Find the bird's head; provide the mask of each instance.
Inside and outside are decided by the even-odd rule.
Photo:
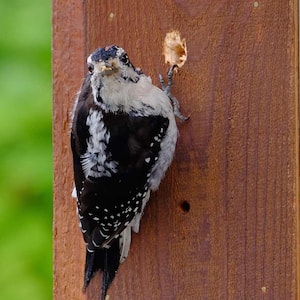
[[[101,98],[105,93],[105,91],[109,91],[110,95],[110,99],[114,95],[112,91],[117,91],[122,92],[123,88],[128,87],[127,83],[135,83],[139,81],[140,76],[142,73],[139,69],[134,67],[131,63],[126,52],[122,48],[115,45],[111,45],[113,46],[109,46],[95,50],[87,59],[87,64],[90,75],[90,81],[96,103],[102,102],[104,100]]]
[[[87,64],[89,72],[92,76],[99,76],[103,77],[112,75],[117,74],[123,77],[130,77],[134,74],[136,77],[136,71],[137,71],[131,63],[126,52],[122,48],[115,45],[111,45],[113,46],[109,46],[95,50],[87,59]]]

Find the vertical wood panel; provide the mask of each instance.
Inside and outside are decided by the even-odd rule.
[[[174,162],[159,190],[153,195],[144,215],[140,234],[134,234],[129,258],[121,266],[109,292],[112,299],[296,299],[298,291],[297,265],[298,217],[298,58],[297,1],[232,1],[182,0],[169,1],[70,1],[54,0],[53,12],[54,137],[54,155],[55,175],[54,182],[55,220],[54,229],[55,299],[99,299],[100,276],[96,276],[85,296],[81,292],[84,258],[84,245],[77,226],[74,202],[71,198],[72,180],[68,130],[68,115],[76,92],[82,81],[85,56],[99,46],[115,43],[126,49],[134,65],[141,67],[157,83],[157,74],[167,72],[161,53],[162,41],[166,32],[177,28],[187,40],[188,61],[176,76],[173,92],[181,102],[183,111],[192,115],[188,123],[178,123],[181,133]],[[184,214],[180,208],[182,201],[189,201],[190,211]]]
[[[61,299],[82,299],[82,276],[84,260],[84,246],[82,242],[81,234],[78,229],[78,224],[75,212],[75,202],[71,197],[71,191],[73,186],[72,179],[72,162],[70,154],[69,137],[70,122],[69,117],[73,101],[80,86],[80,82],[84,75],[85,53],[84,42],[85,38],[84,23],[84,13],[82,1],[74,0],[67,1],[53,0],[53,7],[53,98],[54,102],[53,113],[53,145],[54,151],[53,155],[54,165],[54,222],[53,226],[54,244],[53,248],[54,270],[54,299],[58,300]]]

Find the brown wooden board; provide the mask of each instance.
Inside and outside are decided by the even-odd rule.
[[[189,123],[178,122],[180,134],[174,161],[158,191],[154,194],[144,214],[140,234],[134,234],[129,257],[121,266],[109,292],[110,300],[179,299],[297,299],[299,282],[298,265],[299,252],[298,133],[298,9],[296,0],[253,1],[243,0],[209,1],[205,0],[145,1],[53,0],[53,88],[54,98],[53,121],[54,173],[54,299],[100,299],[100,275],[96,276],[86,294],[82,293],[84,262],[84,244],[78,225],[74,201],[71,197],[72,183],[72,166],[69,142],[69,116],[75,95],[86,71],[85,57],[96,48],[116,43],[126,49],[133,64],[138,66],[158,84],[157,74],[166,74],[168,68],[161,54],[163,37],[170,29],[178,29],[187,40],[188,61],[174,78],[173,94],[180,100],[183,113],[192,115]],[[187,201],[190,211],[185,212],[186,205]]]

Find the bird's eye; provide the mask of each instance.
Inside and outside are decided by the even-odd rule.
[[[94,70],[94,65],[90,64],[88,64],[88,70],[90,74],[92,74]]]
[[[124,63],[126,65],[130,64],[129,63],[129,59],[127,54],[125,54],[120,57],[120,61]]]

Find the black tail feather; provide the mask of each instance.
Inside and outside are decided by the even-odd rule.
[[[102,292],[101,299],[104,300],[106,296],[108,289],[114,278],[118,269],[120,261],[120,255],[119,242],[117,238],[111,245],[110,248],[95,249],[94,253],[86,251],[86,260],[84,282],[83,291],[85,291],[94,275],[99,270],[103,271],[102,280]]]
[[[96,252],[90,252],[86,251],[86,260],[85,267],[84,282],[83,291],[85,292],[95,272],[94,269]]]

